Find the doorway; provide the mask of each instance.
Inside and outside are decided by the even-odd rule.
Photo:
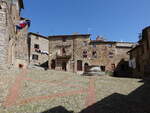
[[[64,60],[64,62],[62,62],[62,69],[63,71],[67,71],[67,64]]]
[[[51,69],[54,69],[55,71],[56,64],[55,60],[52,60],[51,63]]]
[[[88,71],[88,67],[89,67],[88,63],[85,63],[84,66],[84,71],[87,72]]]

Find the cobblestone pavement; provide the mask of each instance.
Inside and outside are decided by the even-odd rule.
[[[47,71],[29,70],[23,70],[23,71],[17,74],[7,75],[6,77],[3,73],[0,77],[0,113],[73,113],[78,113],[90,106],[110,95],[117,93],[124,95],[127,95],[143,84],[142,82],[137,82],[141,80],[137,79],[123,78],[115,78],[107,76],[92,76],[88,77],[86,76],[82,76],[66,72]]]

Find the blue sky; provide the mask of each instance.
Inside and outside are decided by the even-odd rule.
[[[30,28],[29,31],[34,32],[38,32],[43,35],[47,36],[51,35],[55,35],[72,34],[76,32],[79,33],[88,33],[92,34],[91,39],[95,39],[97,35],[103,36],[109,40],[116,41],[123,41],[136,42],[138,39],[138,33],[140,33],[143,28],[150,25],[150,0],[24,0],[25,8],[22,12],[22,16],[31,19],[32,23]]]

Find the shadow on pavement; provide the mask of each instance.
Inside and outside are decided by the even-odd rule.
[[[73,111],[69,111],[65,109],[65,108],[61,106],[58,106],[56,107],[46,111],[40,113],[73,113]]]
[[[80,113],[150,113],[150,80],[143,80],[138,82],[144,82],[144,84],[132,92],[128,95],[124,95],[116,93],[113,94],[107,97],[92,105],[82,110]],[[47,112],[42,112],[45,113],[74,113],[68,111],[63,107],[60,106],[52,109],[51,109]]]

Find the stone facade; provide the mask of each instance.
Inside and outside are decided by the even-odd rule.
[[[52,69],[68,71],[73,72],[82,73],[87,70],[87,67],[92,65],[96,65],[101,66],[102,70],[105,71],[114,71],[120,62],[122,60],[127,61],[129,60],[129,56],[127,53],[132,47],[134,45],[133,43],[123,42],[118,42],[97,40],[90,40],[90,35],[88,34],[80,34],[78,35],[69,35],[49,36],[49,42],[50,40],[49,47],[49,53],[50,51],[49,58],[49,68]]]
[[[83,56],[79,53],[79,49],[81,49],[81,47],[80,42],[82,41],[86,41],[88,44],[90,40],[89,37],[89,35],[63,35],[61,36],[50,36],[49,39],[49,67],[50,69],[63,70],[72,72],[76,72],[77,71],[76,64],[77,58],[79,61],[81,56]]]
[[[29,63],[32,65],[38,65],[44,67],[48,67],[48,55],[49,53],[48,54],[49,49],[48,51],[49,47],[49,41],[47,37],[40,35],[36,33],[29,33],[28,36],[29,42],[28,40],[29,48]]]
[[[7,16],[8,11],[6,10],[8,6],[7,5],[7,1],[6,3],[0,2],[0,8],[1,6],[0,13],[0,70],[6,68],[7,64],[6,66],[7,63],[8,49],[7,50],[8,44],[8,37],[9,37],[7,33],[8,31],[8,20],[7,22],[8,14]]]
[[[138,40],[138,45],[136,47],[129,51],[130,55],[130,59],[131,63],[132,63],[136,66],[133,66],[131,65],[133,69],[133,75],[136,77],[140,77],[145,76],[147,77],[150,73],[150,27],[145,27],[147,28],[143,29],[142,33],[142,37],[141,35],[139,42]]]
[[[0,37],[0,70],[1,70],[13,67],[18,67],[21,63],[25,68],[27,65],[27,51],[28,53],[27,46],[27,27],[17,32],[16,30],[16,26],[14,25],[18,24],[21,19],[20,14],[21,9],[24,8],[22,0],[15,0],[11,1],[5,0],[1,0],[3,1],[0,1]]]

